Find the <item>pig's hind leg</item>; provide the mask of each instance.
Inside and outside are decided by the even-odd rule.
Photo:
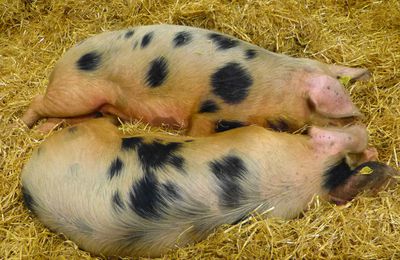
[[[47,133],[59,126],[60,124],[65,123],[68,125],[73,125],[90,119],[102,117],[105,116],[100,112],[97,112],[86,115],[69,118],[49,118],[42,124],[38,127],[38,130],[43,133]],[[107,117],[111,117],[111,115],[107,115]],[[117,125],[117,121],[113,124]]]
[[[30,128],[39,120],[43,117],[37,112],[37,108],[43,103],[44,96],[42,95],[37,95],[32,101],[29,106],[27,110],[23,115],[21,119],[26,125]]]
[[[95,112],[97,112],[100,107],[107,103],[106,99],[101,97],[101,93],[93,91],[86,91],[80,95],[73,94],[73,91],[64,91],[61,89],[54,89],[49,91],[44,95],[39,95],[34,98],[29,107],[22,117],[22,121],[30,128],[39,120],[43,118],[51,119],[39,129],[42,131],[48,131],[63,120],[65,120],[73,123],[74,119],[81,121],[87,118],[95,117]]]

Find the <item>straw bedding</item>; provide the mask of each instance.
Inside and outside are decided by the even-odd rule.
[[[20,189],[20,171],[33,150],[45,137],[34,130],[25,129],[19,118],[35,95],[44,92],[52,68],[63,52],[82,39],[105,30],[113,30],[135,25],[161,23],[182,24],[218,30],[274,51],[288,54],[293,56],[314,58],[324,62],[369,68],[373,75],[369,82],[357,83],[349,88],[354,101],[366,116],[364,120],[370,133],[370,143],[379,149],[380,160],[398,168],[400,153],[400,3],[396,0],[379,1],[371,0],[348,0],[344,1],[326,0],[272,1],[262,0],[199,0],[195,1],[183,0],[144,0],[140,1],[118,0],[111,1],[53,0],[1,0],[0,8],[0,259],[58,257],[87,259],[96,257],[78,249],[76,245],[62,236],[50,232],[23,208]],[[277,259],[300,258],[361,258],[365,259],[400,258],[400,186],[383,191],[373,198],[363,195],[344,206],[336,206],[320,201],[298,219],[287,221],[276,219],[261,220],[255,217],[237,225],[221,227],[207,239],[195,245],[170,251],[164,258],[192,259],[197,258],[273,258]],[[123,125],[123,130],[132,133],[136,131],[165,131],[137,123]]]

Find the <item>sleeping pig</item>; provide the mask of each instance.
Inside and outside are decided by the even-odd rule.
[[[82,248],[95,254],[126,256],[157,256],[176,246],[182,246],[203,239],[221,224],[231,224],[240,221],[254,211],[267,217],[293,218],[306,209],[315,194],[338,203],[345,203],[363,190],[375,190],[391,181],[391,176],[396,174],[395,170],[383,164],[372,161],[376,154],[367,148],[367,135],[364,127],[352,126],[340,129],[312,127],[308,135],[296,135],[271,131],[259,126],[248,126],[204,137],[181,137],[150,134],[131,136],[123,136],[114,125],[102,118],[87,121],[61,130],[43,142],[35,151],[23,170],[22,176],[23,196],[26,206],[50,229],[64,234]]]
[[[30,128],[40,118],[52,118],[42,127],[42,131],[47,131],[63,118],[83,120],[97,112],[115,115],[124,120],[139,119],[154,125],[166,124],[172,127],[188,129],[188,135],[200,136],[244,125],[255,124],[281,131],[293,131],[307,124],[323,126],[328,125],[343,125],[360,116],[360,112],[351,101],[349,95],[338,80],[342,76],[350,77],[351,81],[369,79],[369,73],[366,69],[329,65],[313,60],[301,58],[294,58],[281,54],[277,54],[229,36],[203,29],[172,25],[151,25],[104,33],[89,38],[66,52],[56,65],[51,75],[46,94],[35,97],[22,119]]]

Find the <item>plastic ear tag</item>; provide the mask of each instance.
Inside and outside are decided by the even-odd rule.
[[[342,85],[346,87],[347,86],[348,86],[352,78],[353,77],[347,76],[341,76],[339,79],[339,81]]]
[[[368,175],[372,173],[373,173],[373,169],[369,168],[371,167],[366,166],[364,167],[358,172],[363,175]]]

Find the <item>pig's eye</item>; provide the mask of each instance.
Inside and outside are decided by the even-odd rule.
[[[307,105],[310,110],[310,111],[314,112],[316,110],[316,106],[314,102],[309,98],[307,98]]]

